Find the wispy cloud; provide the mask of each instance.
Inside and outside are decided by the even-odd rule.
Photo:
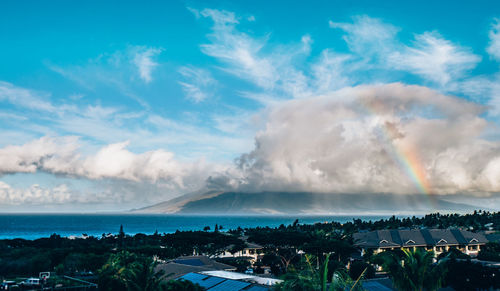
[[[469,49],[460,47],[443,38],[438,34],[434,32],[427,32],[416,36],[415,37],[414,47],[410,47],[406,46],[401,52],[395,52],[390,57],[391,62],[396,68],[409,71],[424,78],[435,82],[441,85],[445,85],[454,79],[463,77],[465,72],[475,67],[480,62],[481,58],[470,51]]]
[[[329,25],[331,28],[340,29],[346,33],[343,38],[350,48],[351,52],[364,57],[372,57],[378,55],[383,55],[394,49],[396,41],[396,36],[400,29],[390,24],[384,22],[379,19],[370,17],[365,15],[353,17],[353,23],[342,23],[331,21],[330,20]]]
[[[487,48],[487,52],[496,60],[500,60],[500,20],[496,18],[495,18],[492,23],[491,28],[489,32],[489,36],[490,40],[489,45]]]
[[[155,60],[163,50],[162,48],[157,48],[146,46],[129,46],[121,50],[116,51],[109,53],[103,53],[80,64],[73,64],[66,66],[49,62],[45,62],[48,68],[80,86],[84,89],[95,93],[99,91],[103,88],[108,88],[139,103],[145,109],[151,108],[140,93],[140,89],[145,82],[147,84],[153,82],[153,72],[159,68],[160,64]]]
[[[140,78],[146,83],[150,83],[152,80],[152,72],[159,64],[153,59],[160,54],[164,50],[161,48],[152,48],[143,46],[139,46],[132,48],[133,58],[133,62],[137,68],[139,73]]]
[[[55,107],[51,103],[46,100],[51,95],[44,93],[36,93],[26,89],[14,86],[13,84],[6,82],[0,81],[0,101],[6,101],[16,106],[19,106],[26,109],[46,111],[51,112],[55,112]]]
[[[193,67],[181,67],[178,72],[184,77],[185,81],[180,81],[179,83],[182,87],[188,99],[196,103],[201,102],[208,98],[213,96],[216,85],[217,86],[218,82],[213,78],[211,73],[207,70],[202,69]]]
[[[480,57],[467,48],[459,46],[444,38],[438,32],[427,32],[416,34],[412,45],[405,45],[396,38],[400,29],[379,19],[363,16],[353,17],[353,23],[340,23],[330,22],[330,27],[341,29],[346,33],[343,37],[354,56],[365,62],[365,67],[393,71],[398,70],[408,72],[419,76],[440,86],[445,86],[453,80],[464,77],[466,71],[474,68],[481,61]]]

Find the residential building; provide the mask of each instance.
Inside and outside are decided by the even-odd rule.
[[[483,234],[457,229],[408,229],[404,230],[381,230],[365,232],[361,232],[354,234],[353,238],[356,246],[360,247],[362,254],[371,249],[375,254],[387,250],[425,248],[426,250],[433,251],[437,255],[447,251],[451,248],[455,248],[468,255],[476,256],[480,250],[488,241]]]
[[[178,280],[187,280],[200,285],[208,291],[267,291],[272,289],[272,286],[282,281],[282,280],[257,276],[253,275],[224,271],[202,271],[204,272],[190,273],[178,278]]]
[[[262,256],[264,252],[264,248],[260,245],[246,241],[246,246],[243,250],[232,253],[230,251],[231,246],[227,249],[225,250],[221,253],[216,256],[219,258],[246,258],[250,259],[251,262],[254,263]]]
[[[205,256],[183,256],[160,264],[156,266],[156,271],[163,271],[165,280],[175,279],[184,275],[192,272],[213,271],[219,270],[230,271],[236,271],[236,267],[214,261]]]

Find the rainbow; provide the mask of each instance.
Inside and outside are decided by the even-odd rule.
[[[420,193],[428,195],[431,195],[431,189],[426,173],[425,169],[420,159],[417,151],[413,148],[409,146],[404,146],[397,143],[393,141],[393,134],[391,134],[391,129],[386,121],[382,128],[382,132],[384,133],[385,140],[387,145],[390,145],[390,152],[392,157],[399,165],[403,169],[406,174],[413,182]]]
[[[385,147],[387,151],[393,159],[409,178],[421,194],[425,194],[430,200],[432,206],[436,206],[436,201],[432,193],[431,186],[427,178],[427,174],[424,166],[420,159],[418,151],[412,146],[400,143],[394,140],[402,136],[397,130],[392,123],[386,121],[381,128],[382,136]],[[371,102],[361,102],[372,115],[379,116],[383,105],[375,100]]]

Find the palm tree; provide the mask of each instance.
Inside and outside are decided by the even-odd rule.
[[[441,286],[446,272],[446,268],[444,263],[447,259],[446,258],[442,259],[436,263],[434,263],[434,253],[431,251],[427,251],[422,249],[411,250],[403,250],[402,255],[395,252],[385,252],[378,255],[376,260],[381,261],[383,269],[388,273],[392,280],[394,285],[398,290],[405,291],[431,291],[438,290]]]
[[[165,289],[161,278],[164,273],[155,271],[156,264],[151,258],[143,257],[137,255],[126,251],[123,251],[116,254],[111,255],[108,261],[99,271],[99,290],[116,290],[139,291],[149,291]]]
[[[127,271],[126,281],[127,291],[152,291],[161,290],[163,286],[162,277],[164,272],[155,270],[157,264],[153,260],[149,258],[141,258],[131,265],[131,266]]]
[[[339,271],[334,272],[329,285],[328,282],[328,265],[330,256],[328,253],[321,268],[315,268],[313,262],[313,257],[309,255],[305,255],[305,268],[298,270],[292,267],[290,272],[286,273],[283,277],[283,282],[275,286],[275,290],[307,291],[341,291],[349,290],[354,291],[363,290],[361,284],[358,284],[363,275],[362,273],[358,279],[359,280],[353,281],[345,272]]]

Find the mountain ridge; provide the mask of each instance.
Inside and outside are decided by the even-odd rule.
[[[451,212],[464,212],[474,210],[478,208],[469,204],[450,202],[439,198],[420,195],[401,195],[378,193],[341,194],[304,192],[272,192],[268,191],[253,193],[246,192],[222,191],[199,191],[177,197],[173,199],[131,211],[135,213],[193,214],[300,214],[304,215],[313,214],[367,213],[389,214],[394,212],[415,213],[426,213],[430,211]]]

